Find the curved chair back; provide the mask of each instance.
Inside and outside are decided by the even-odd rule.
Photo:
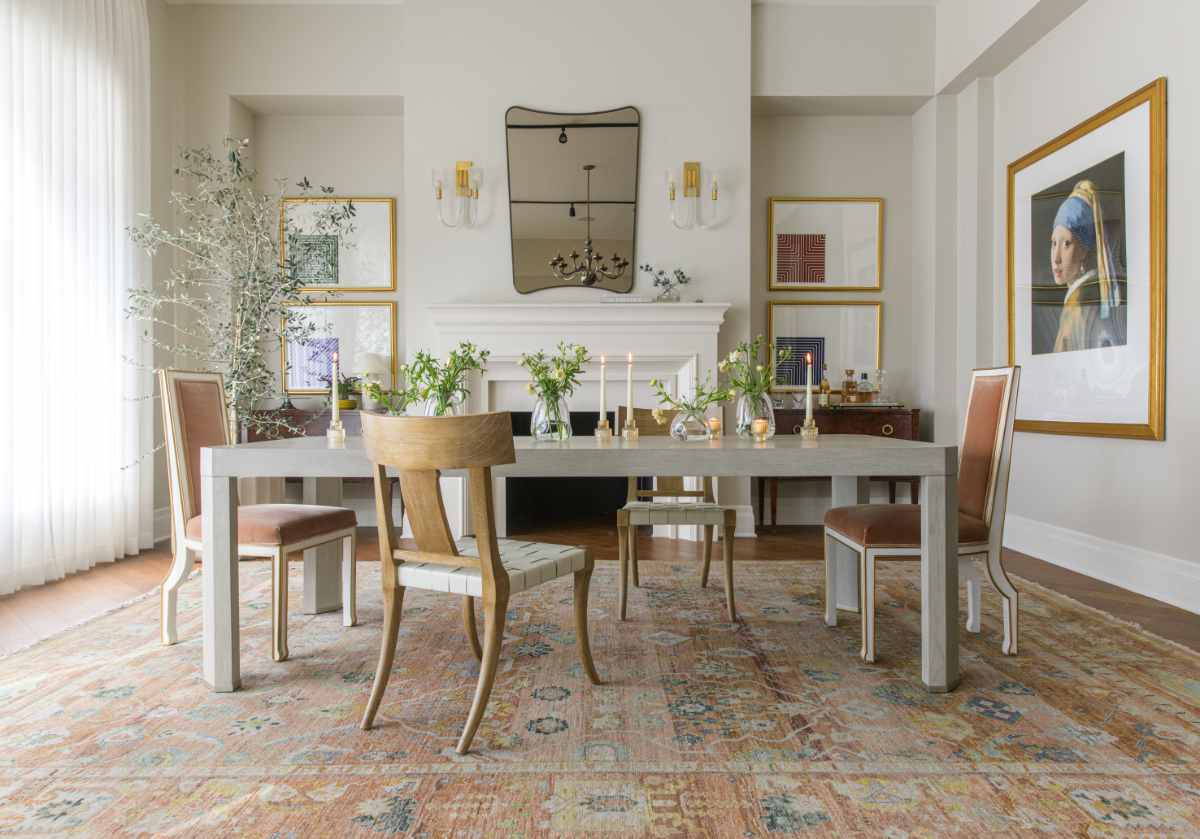
[[[628,478],[627,501],[634,501],[645,498],[662,497],[699,497],[711,503],[715,498],[712,479],[709,475],[703,478],[703,490],[691,490],[685,489],[684,477],[679,476],[655,476],[654,489],[640,489],[637,485],[637,477]],[[670,436],[670,421],[661,424],[654,418],[652,409],[641,409],[636,407],[631,410],[641,436]],[[614,434],[619,434],[624,425],[629,409],[625,406],[618,406],[616,414],[617,424]]]
[[[983,521],[988,526],[990,540],[995,541],[1001,534],[993,532],[992,523],[998,520],[1002,531],[1006,500],[1020,368],[1015,366],[973,370],[961,445],[958,490],[960,512]]]
[[[504,412],[445,417],[394,417],[365,412],[360,415],[366,452],[373,465],[375,483],[381,559],[388,557],[467,566],[476,564],[471,556],[452,561],[458,554],[446,516],[439,485],[441,469],[466,469],[484,588],[507,582],[500,560],[495,528],[491,466],[515,462],[511,415]],[[417,556],[396,551],[397,538],[391,512],[391,483],[385,472],[389,466],[399,472],[401,492],[417,546]]]
[[[172,538],[182,538],[186,521],[202,513],[200,470],[200,450],[205,447],[227,445],[231,442],[222,374],[175,370],[160,370],[158,374],[172,511]]]

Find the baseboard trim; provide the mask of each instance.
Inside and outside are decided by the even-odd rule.
[[[1200,614],[1200,564],[1144,549],[1107,540],[1085,533],[1019,516],[1009,514],[1006,518],[1004,541],[1006,547],[1127,590],[1161,601],[1193,613]]]
[[[155,544],[171,539],[171,530],[170,507],[156,508],[153,513],[153,540]]]

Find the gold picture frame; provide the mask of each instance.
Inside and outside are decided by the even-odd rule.
[[[873,308],[875,312],[875,320],[873,332],[874,342],[874,350],[868,354],[873,363],[873,369],[882,369],[883,318],[884,314],[882,300],[793,300],[768,302],[768,344],[772,352],[776,349],[780,338],[793,337],[777,335],[778,312],[804,307],[819,308],[823,313],[830,307],[856,307]],[[804,390],[804,385],[780,385],[776,379],[769,392],[778,393],[800,392]],[[844,367],[836,368],[830,367],[831,383],[835,381],[840,382],[840,374]],[[818,381],[821,374],[821,367],[814,358],[814,376]],[[834,394],[842,392],[839,388],[833,390]],[[823,356],[824,361],[828,364],[828,356]],[[857,366],[853,369],[865,369]]]
[[[1144,104],[1149,104],[1148,241],[1148,299],[1149,331],[1146,422],[1098,422],[1016,419],[1014,427],[1017,431],[1052,434],[1154,440],[1165,439],[1166,272],[1166,77],[1161,77],[1009,164],[1007,168],[1006,244],[1008,361],[1010,365],[1019,363],[1017,349],[1017,235],[1016,180],[1018,173]],[[1033,379],[1028,368],[1024,378]]]
[[[767,241],[767,278],[769,291],[807,292],[878,292],[882,290],[884,267],[884,231],[885,199],[881,197],[805,197],[773,196],[768,198]],[[844,204],[848,203],[873,205],[876,213],[875,233],[876,239],[874,250],[875,258],[875,273],[874,284],[865,285],[818,282],[804,283],[800,282],[778,283],[777,258],[775,243],[776,206],[788,204]]]
[[[280,208],[279,235],[280,258],[283,262],[287,257],[286,219],[289,208],[320,203],[330,204],[341,203],[351,203],[359,207],[386,206],[388,218],[383,233],[387,238],[386,243],[374,249],[386,251],[388,266],[381,276],[381,282],[367,285],[357,283],[349,285],[318,283],[305,284],[303,293],[372,293],[395,292],[397,288],[397,244],[396,201],[394,197],[332,195],[283,197]]]
[[[398,330],[397,305],[395,301],[387,300],[345,300],[341,299],[327,300],[306,298],[288,303],[288,308],[357,307],[386,309],[389,334],[385,348],[388,354],[392,388],[396,386],[398,374],[397,354],[398,350]],[[280,372],[282,389],[286,395],[327,395],[330,389],[323,387],[294,387],[289,384],[289,364],[287,340],[281,334],[280,349]],[[348,358],[343,361],[341,370],[346,375],[354,375],[356,358]],[[286,324],[286,317],[282,323]]]

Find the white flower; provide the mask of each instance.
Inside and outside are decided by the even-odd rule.
[[[527,383],[526,388],[529,395],[535,395],[536,393],[534,385],[531,383]]]
[[[764,372],[764,366],[760,364],[755,366],[756,371],[760,373]]]
[[[728,361],[722,360],[718,365],[718,370],[723,373],[727,371],[729,365]]]
[[[729,352],[728,361],[731,364],[735,363],[738,359],[738,354],[736,350]]]

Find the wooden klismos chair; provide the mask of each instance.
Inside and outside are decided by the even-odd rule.
[[[476,693],[457,747],[458,754],[467,753],[487,705],[497,672],[509,596],[570,573],[574,575],[574,612],[577,641],[584,671],[593,683],[600,684],[591,656],[587,621],[588,593],[594,562],[587,548],[498,539],[496,535],[491,466],[515,462],[511,415],[505,412],[445,417],[393,417],[368,413],[361,414],[366,453],[372,464],[378,521],[384,615],[382,641],[374,685],[360,727],[370,730],[393,667],[405,588],[409,587],[463,596],[464,616],[471,644],[481,663]],[[439,489],[439,473],[443,469],[466,469],[476,537],[455,542],[452,537]],[[417,550],[399,550],[392,514],[392,483],[385,471],[391,465],[397,472]],[[483,600],[485,637],[480,648],[474,621],[473,598]]]
[[[163,645],[177,643],[177,596],[192,567],[193,555],[202,553],[201,448],[232,444],[221,374],[164,370],[159,372],[171,503],[173,560],[161,590],[161,632]],[[263,504],[238,506],[238,556],[272,559],[272,600],[273,658],[277,661],[287,660],[287,563],[289,554],[340,540],[342,544],[343,625],[356,625],[355,580],[356,516],[352,510],[338,507],[290,504]]]
[[[967,631],[980,632],[981,575],[972,559],[983,555],[991,582],[1003,596],[1004,654],[1017,654],[1018,624],[1018,593],[1002,566],[1002,540],[1020,367],[974,370],[960,452],[958,484],[959,512],[959,575],[966,580],[968,592]],[[921,559],[921,513],[919,505],[866,505],[833,508],[825,515],[826,624],[836,626],[836,559],[833,555],[833,542],[841,543],[858,553],[862,639],[861,656],[866,663],[875,661],[874,616],[875,560]]]
[[[638,567],[637,539],[638,527],[642,525],[670,525],[689,524],[703,527],[703,565],[701,575],[701,586],[706,588],[710,569],[715,526],[723,528],[722,538],[727,614],[730,621],[737,621],[733,583],[733,549],[736,524],[736,510],[716,504],[712,476],[704,476],[702,490],[685,490],[683,477],[659,476],[654,479],[654,489],[640,489],[636,476],[628,479],[627,504],[617,513],[619,570],[619,618],[626,620],[627,582],[630,568],[634,586],[640,586]],[[665,436],[669,434],[669,425],[657,423],[651,410],[634,408],[632,413],[641,436]],[[618,429],[623,428],[627,407],[620,406],[617,413]],[[694,502],[656,501],[655,498],[695,498]]]

